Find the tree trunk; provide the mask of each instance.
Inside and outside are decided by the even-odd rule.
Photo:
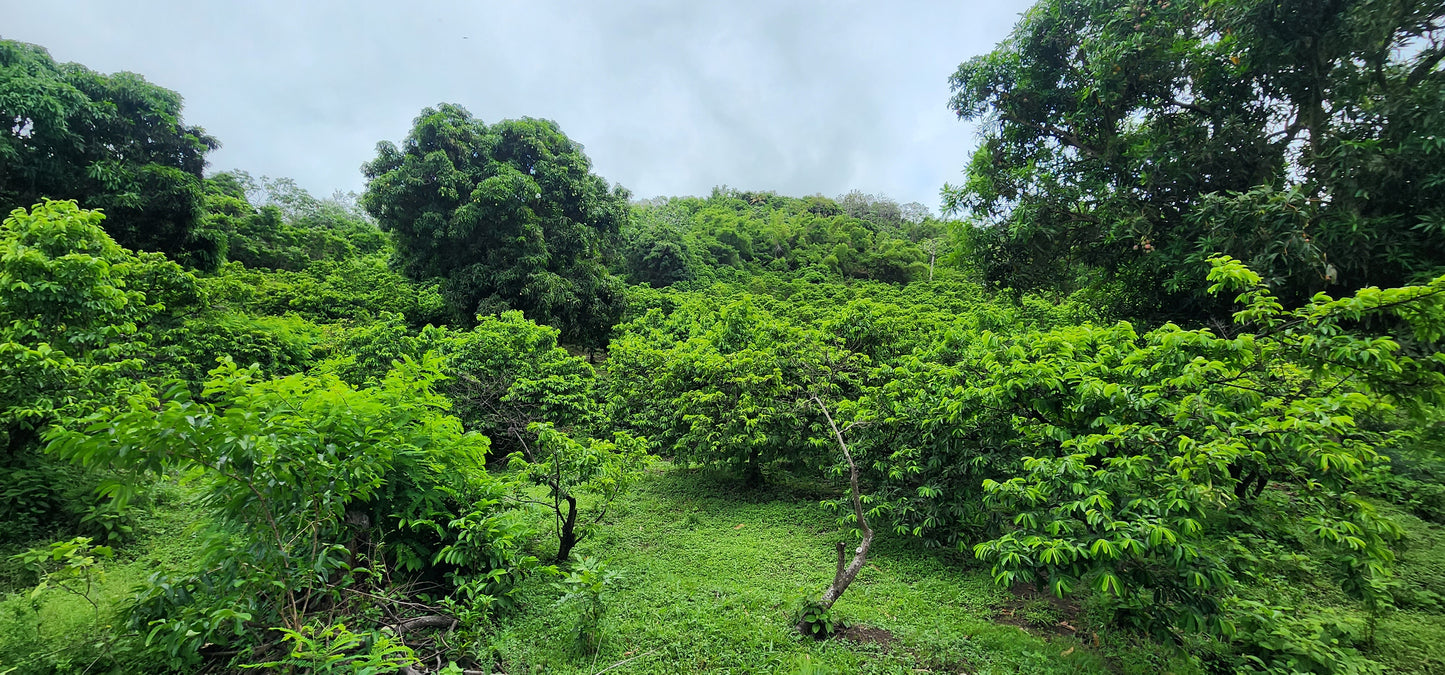
[[[562,562],[567,560],[577,542],[575,531],[578,507],[576,498],[568,494],[564,494],[563,497],[567,503],[568,509],[559,533],[559,550],[557,556],[557,562]]]
[[[749,453],[746,465],[744,469],[744,481],[751,487],[759,487],[763,485],[764,479],[761,468],[760,451],[753,450]]]
[[[934,267],[938,246],[937,239],[929,239],[929,274],[928,281],[932,282],[934,274]]]
[[[814,396],[813,400],[823,412],[848,465],[850,474],[850,494],[856,519],[863,534],[862,540],[855,550],[852,560],[845,566],[845,546],[841,541],[837,545],[837,564],[833,581],[817,603],[824,609],[829,609],[843,594],[859,573],[866,562],[866,557],[874,536],[873,530],[869,527],[861,502],[857,468],[840,430],[819,397]],[[808,635],[808,627],[801,622],[796,629]]]

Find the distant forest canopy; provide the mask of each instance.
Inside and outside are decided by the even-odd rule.
[[[182,119],[181,96],[128,72],[109,75],[54,61],[42,47],[0,40],[0,420],[0,672],[448,672],[588,671],[628,662],[652,672],[822,664],[892,673],[940,670],[1330,673],[1445,670],[1445,116],[1445,2],[1417,0],[1041,0],[993,51],[963,62],[950,81],[952,112],[983,127],[961,183],[942,187],[943,214],[860,191],[796,197],[717,186],[708,195],[641,199],[596,173],[581,145],[546,118],[482,121],[457,104],[429,106],[363,165],[364,192],[315,197],[289,179],[204,171],[218,141]],[[855,614],[889,627],[900,648],[833,641]],[[755,568],[717,572],[746,549]],[[1036,634],[988,632],[1016,620]],[[902,588],[926,600],[889,605]]]
[[[7,92],[4,115],[15,122],[0,146],[0,210],[28,207],[43,198],[74,199],[83,207],[106,210],[105,227],[123,247],[164,252],[193,269],[210,272],[229,261],[249,268],[301,272],[314,263],[389,254],[392,265],[418,283],[437,284],[449,309],[446,320],[467,323],[475,316],[512,308],[563,328],[565,340],[599,346],[605,343],[605,331],[621,314],[620,278],[659,287],[682,281],[706,281],[742,268],[787,271],[807,267],[828,275],[899,282],[928,277],[949,249],[950,226],[931,217],[927,207],[854,191],[832,199],[818,195],[801,199],[718,187],[709,198],[658,198],[629,203],[629,193],[594,176],[580,148],[548,120],[516,120],[487,126],[454,104],[424,111],[403,147],[382,143],[377,160],[367,165],[368,193],[317,199],[288,179],[254,178],[242,170],[203,176],[207,153],[220,146],[217,140],[181,120],[181,96],[128,72],[105,76],[75,64],[57,64],[42,47],[7,41],[0,45],[0,84]],[[408,187],[418,180],[435,186],[429,194]]]

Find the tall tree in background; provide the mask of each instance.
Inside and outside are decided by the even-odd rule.
[[[398,259],[406,273],[416,279],[443,278],[443,292],[460,319],[470,324],[471,317],[518,308],[535,321],[558,327],[567,341],[599,346],[622,310],[621,282],[605,269],[600,253],[607,238],[616,236],[628,214],[627,193],[619,187],[610,191],[606,181],[594,174],[581,146],[564,135],[554,122],[535,119],[505,120],[489,127],[456,104],[424,109],[401,148],[389,142],[378,143],[378,157],[363,168],[369,182],[361,203],[385,229],[395,233]]]
[[[984,121],[984,141],[971,160],[964,185],[944,187],[945,204],[953,211],[971,210],[981,224],[976,244],[991,254],[990,278],[1017,288],[1124,283],[1136,294],[1137,308],[1150,313],[1169,306],[1190,317],[1223,314],[1223,306],[1200,292],[1210,254],[1226,253],[1248,262],[1287,303],[1298,303],[1318,291],[1344,292],[1370,285],[1397,286],[1439,269],[1445,259],[1445,3],[1441,0],[1044,0],[1027,12],[1011,36],[992,52],[963,63],[953,77],[951,106],[961,118]]]
[[[126,248],[163,252],[190,265],[208,268],[218,264],[225,256],[225,234],[205,229],[201,217],[204,194],[202,179],[206,153],[220,145],[199,127],[187,126],[181,120],[182,97],[131,73],[99,74],[76,64],[57,64],[42,47],[0,39],[0,213],[37,204],[44,198],[76,200],[82,208],[105,209],[105,230]]]

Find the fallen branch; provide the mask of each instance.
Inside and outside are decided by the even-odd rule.
[[[383,626],[382,629],[398,635],[416,629],[435,628],[454,629],[458,622],[455,618],[443,615],[428,615],[418,617],[408,618],[397,623]]]

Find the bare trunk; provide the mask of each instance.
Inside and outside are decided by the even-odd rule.
[[[395,634],[400,635],[415,629],[434,628],[440,628],[450,630],[456,627],[458,620],[450,616],[440,615],[428,615],[401,620],[394,624],[381,627]]]
[[[843,555],[843,544],[839,544],[839,558],[840,566],[831,585],[819,600],[819,605],[826,609],[831,607],[843,594],[861,570],[866,561],[866,556],[873,538],[873,532],[865,527],[863,539],[855,550],[853,559],[846,568],[841,566]]]
[[[755,449],[750,451],[744,471],[744,479],[746,484],[751,487],[759,487],[763,485],[765,481],[761,468],[761,463],[760,452]]]
[[[562,496],[568,504],[568,510],[559,532],[559,549],[556,561],[561,562],[568,559],[572,550],[577,542],[575,531],[578,510],[576,498],[570,495]]]
[[[931,239],[929,242],[929,275],[928,279],[930,282],[933,280],[935,263],[938,244],[936,239]]]
[[[863,534],[862,540],[856,548],[852,560],[844,567],[845,545],[839,541],[837,548],[837,565],[833,581],[817,603],[824,609],[828,609],[839,599],[859,573],[866,562],[866,557],[874,536],[873,530],[869,527],[861,501],[859,485],[858,470],[840,430],[819,397],[813,395],[813,400],[821,409],[827,420],[849,468],[850,486],[850,494],[856,519]],[[799,624],[799,630],[806,633],[807,626]]]

